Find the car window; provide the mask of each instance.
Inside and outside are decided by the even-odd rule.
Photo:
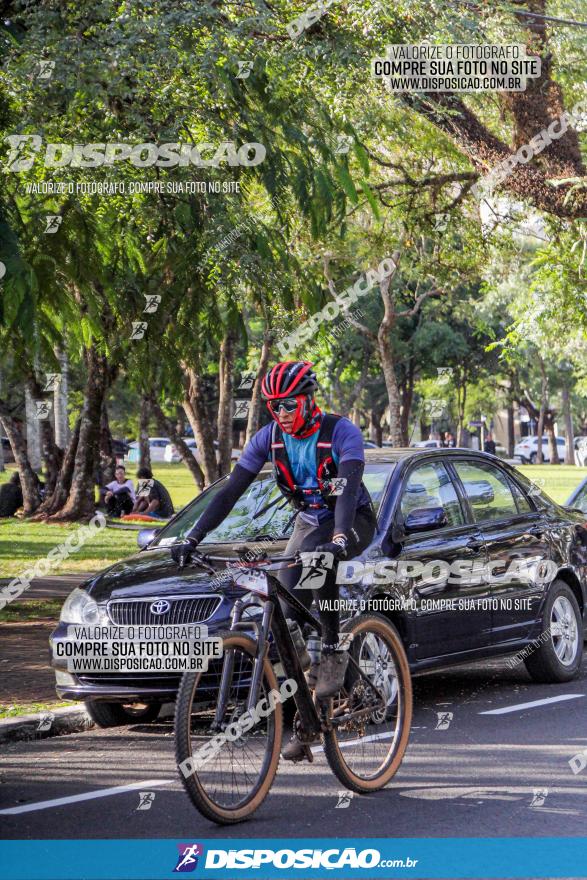
[[[565,444],[565,440],[562,438],[557,438],[557,445],[560,446],[564,446]]]
[[[519,512],[522,513],[532,512],[533,509],[528,499],[521,489],[513,479],[510,479],[509,481]]]
[[[203,543],[236,543],[251,540],[260,535],[270,535],[276,539],[289,537],[293,529],[292,515],[294,511],[282,496],[270,472],[265,471],[260,473],[234,506],[222,523],[206,536]],[[229,478],[225,478],[181,511],[173,521],[159,533],[150,546],[166,546],[183,537],[193,526],[219,491],[223,488]],[[395,463],[366,463],[363,480],[371,496],[376,513],[381,502],[387,482],[394,467]]]
[[[507,476],[498,469],[488,464],[476,464],[465,462],[455,462],[455,468],[462,483],[473,512],[476,522],[482,522],[517,515],[518,511]]]
[[[516,478],[525,490],[527,495],[531,496],[535,507],[546,510],[552,509],[555,503],[544,491],[541,487],[527,478],[522,472],[516,469]]]
[[[580,510],[587,513],[587,482],[582,488],[577,495],[575,499],[572,503],[572,507]]]
[[[458,497],[449,475],[444,465],[440,462],[430,462],[416,467],[410,474],[403,491],[400,508],[404,520],[412,510],[427,508],[443,508],[450,526],[462,525],[465,521]]]

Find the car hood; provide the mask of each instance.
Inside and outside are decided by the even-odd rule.
[[[213,575],[195,564],[188,564],[182,571],[171,558],[170,549],[166,547],[142,551],[129,558],[114,564],[87,581],[82,585],[97,602],[104,602],[114,598],[136,598],[155,595],[161,597],[181,592],[194,593],[216,592],[219,586],[213,583]],[[237,560],[232,547],[208,545],[205,551],[217,556],[224,556],[228,559]],[[277,554],[283,549],[276,544],[273,551]],[[222,563],[218,563],[218,573],[224,570]]]

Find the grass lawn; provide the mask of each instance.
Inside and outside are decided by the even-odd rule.
[[[45,557],[49,550],[61,543],[79,527],[75,525],[51,525],[40,523],[30,523],[14,518],[0,521],[0,577],[11,577],[20,573],[38,559]],[[96,533],[95,537],[82,546],[78,551],[52,568],[50,574],[71,573],[82,571],[96,571],[137,551],[137,531],[126,531],[106,528]],[[153,468],[154,476],[168,488],[176,511],[184,506],[199,493],[187,468],[182,464],[154,463]],[[14,465],[8,465],[6,471],[0,474],[0,483],[7,481],[14,470]],[[135,466],[129,466],[128,472],[134,478]]]
[[[525,465],[518,468],[525,476],[534,482],[556,502],[564,504],[572,491],[587,475],[587,468],[565,465]]]
[[[0,577],[13,576],[21,572],[36,560],[43,557],[55,546],[64,541],[68,534],[76,530],[76,525],[63,526],[29,523],[16,519],[0,520]],[[51,574],[82,571],[96,571],[136,551],[137,532],[104,529],[78,551],[51,570]],[[587,469],[562,465],[527,465],[519,468],[523,473],[536,483],[557,502],[564,503],[572,490],[587,474]],[[198,492],[186,467],[180,463],[176,464],[161,463],[153,466],[154,476],[166,485],[172,497],[176,510],[188,503]],[[6,481],[15,467],[9,464],[7,471],[0,474],[0,483]],[[133,474],[134,468],[129,468],[129,473]]]
[[[57,621],[63,604],[61,599],[25,599],[24,600],[11,602],[0,611],[0,622],[17,622],[21,623],[25,621]]]
[[[33,702],[18,704],[4,705],[0,705],[0,720],[8,720],[25,715],[49,712],[58,708],[80,706],[81,704],[73,701],[49,702]]]

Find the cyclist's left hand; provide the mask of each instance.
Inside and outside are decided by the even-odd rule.
[[[339,537],[335,540],[319,545],[315,548],[315,552],[328,552],[333,554],[335,560],[345,559],[347,554],[347,544],[346,539]]]

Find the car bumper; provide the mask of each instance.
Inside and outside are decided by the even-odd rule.
[[[65,640],[67,635],[67,624],[60,622],[49,638],[50,662],[55,671],[56,693],[60,699],[77,701],[96,700],[115,702],[141,702],[174,700],[181,680],[181,674],[156,672],[150,673],[122,673],[118,672],[85,674],[68,672],[65,659],[55,659],[54,648],[56,642]],[[221,631],[229,628],[232,603],[224,599],[212,620],[206,622],[210,636],[215,636]],[[218,688],[219,678],[217,673],[204,673],[200,685],[212,693]]]

